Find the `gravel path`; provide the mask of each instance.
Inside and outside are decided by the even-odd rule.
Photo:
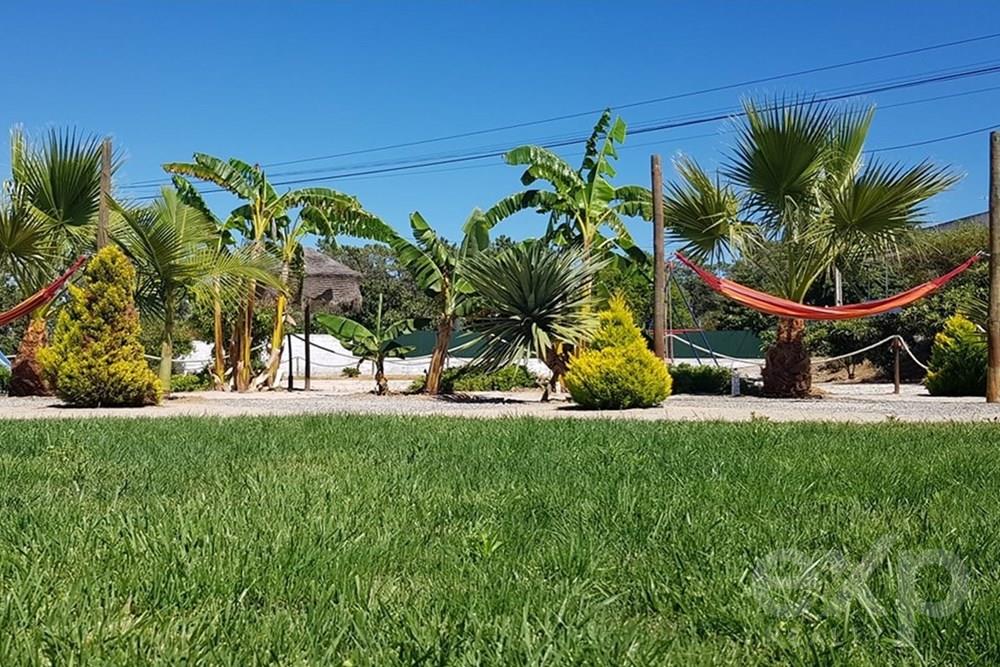
[[[992,421],[1000,418],[1000,405],[989,405],[981,398],[931,398],[918,386],[904,386],[902,395],[893,396],[891,385],[820,385],[825,397],[806,400],[784,400],[763,398],[677,395],[670,398],[659,408],[611,412],[585,411],[561,401],[545,404],[538,402],[539,392],[487,393],[458,397],[432,397],[400,394],[378,397],[362,392],[368,386],[355,381],[331,381],[310,392],[277,392],[246,394],[199,392],[179,395],[160,406],[134,409],[79,409],[63,407],[53,398],[0,398],[0,418],[19,419],[107,416],[126,417],[281,415],[336,413],[414,415],[437,415],[480,418],[526,416],[543,417],[745,421],[754,418],[766,418],[776,421],[810,421],[877,422],[892,419],[911,422],[930,421]],[[393,389],[402,390],[407,383],[401,382]]]

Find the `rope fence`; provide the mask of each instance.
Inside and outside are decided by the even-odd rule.
[[[892,335],[872,344],[844,354],[812,360],[810,365],[820,365],[840,360],[858,355],[876,348],[887,343],[897,341],[902,349],[916,365],[926,371],[929,367],[916,357],[904,339],[899,335]],[[745,366],[757,366],[762,368],[764,364],[751,360],[729,356],[692,343],[684,338],[671,333],[668,337],[700,352],[719,358],[741,363]]]

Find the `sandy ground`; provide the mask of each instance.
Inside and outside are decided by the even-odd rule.
[[[603,418],[746,421],[756,417],[779,421],[802,421],[875,422],[893,420],[913,422],[930,421],[992,421],[1000,418],[1000,405],[989,405],[981,398],[930,398],[920,385],[904,385],[901,395],[893,395],[891,384],[822,384],[817,387],[826,395],[822,398],[803,400],[784,400],[760,398],[680,395],[671,397],[659,408],[609,412],[582,410],[564,401],[538,402],[539,392],[489,393],[439,398],[399,394],[377,397],[365,392],[371,383],[364,380],[328,380],[315,382],[313,391],[281,391],[247,394],[204,392],[177,395],[160,406],[130,409],[79,409],[63,407],[54,398],[0,398],[0,418],[12,419],[86,417],[95,416],[134,417],[280,415],[340,413],[361,414],[432,415],[483,418],[526,416],[553,418]],[[406,388],[408,381],[394,381],[390,388],[399,392]]]

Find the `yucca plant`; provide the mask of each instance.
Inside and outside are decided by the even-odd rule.
[[[665,225],[687,253],[701,260],[737,256],[753,261],[767,277],[766,288],[787,299],[802,302],[816,280],[835,269],[839,261],[890,254],[900,239],[924,220],[926,201],[958,181],[953,171],[924,162],[913,167],[863,160],[863,149],[874,114],[874,108],[839,109],[823,104],[776,101],[769,104],[746,103],[735,146],[719,178],[710,177],[694,160],[685,157],[676,161],[680,180],[667,186],[665,196]],[[811,372],[809,355],[804,342],[805,324],[803,320],[780,318],[776,342],[768,349],[763,377],[765,394],[797,398],[811,392]]]
[[[552,374],[544,398],[558,385],[566,371],[572,349],[588,339],[596,329],[597,319],[589,286],[601,263],[589,259],[582,248],[557,249],[543,241],[533,240],[520,243],[495,254],[482,254],[470,261],[466,269],[466,278],[480,298],[481,313],[467,320],[468,329],[478,334],[472,344],[481,344],[482,348],[474,363],[489,369],[497,369],[529,356],[535,356],[547,365]]]

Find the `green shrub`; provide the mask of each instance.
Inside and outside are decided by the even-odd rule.
[[[11,376],[11,372],[6,366],[0,365],[0,394],[6,394],[9,389],[10,382]]]
[[[187,392],[207,390],[212,386],[211,380],[201,375],[183,374],[176,374],[171,377],[171,393]]]
[[[616,294],[609,299],[607,309],[599,313],[599,328],[589,343],[590,349],[599,350],[617,346],[623,347],[639,342],[644,343],[645,341],[641,331],[638,327],[624,297]]]
[[[342,368],[341,375],[348,378],[356,378],[360,376],[360,369],[355,366],[350,366]]]
[[[108,406],[135,406],[159,403],[162,391],[158,379],[143,357],[138,314],[134,302],[136,276],[134,269],[121,250],[114,246],[108,246],[97,253],[88,263],[81,286],[69,286],[70,302],[59,313],[51,345],[38,351],[38,359],[48,380],[58,396],[71,405],[87,407]]]
[[[600,326],[589,347],[571,360],[565,383],[574,401],[583,407],[602,409],[622,409],[658,406],[671,392],[671,377],[665,364],[649,350],[639,328],[635,325],[630,311],[621,297],[612,297],[608,309],[600,314]]]
[[[987,348],[983,337],[972,322],[960,315],[955,315],[946,320],[943,331],[936,334],[932,348],[925,384],[930,394],[942,396],[981,396],[985,395],[987,360]]]
[[[578,355],[572,360],[565,378],[566,385],[574,401],[583,407],[601,409],[621,409],[657,406],[671,393],[671,377],[665,364],[650,351],[642,341],[625,346],[615,346],[597,350],[588,350]]]
[[[538,386],[537,379],[523,365],[513,364],[492,372],[486,372],[467,366],[447,369],[442,373],[441,384],[441,393],[488,391],[510,391],[517,388],[526,388]],[[423,390],[425,385],[425,378],[421,377],[410,385],[410,391],[419,392]]]
[[[728,368],[711,365],[695,365],[682,363],[670,365],[669,371],[673,381],[672,392],[676,394],[699,394],[728,395],[731,390],[732,371]]]

